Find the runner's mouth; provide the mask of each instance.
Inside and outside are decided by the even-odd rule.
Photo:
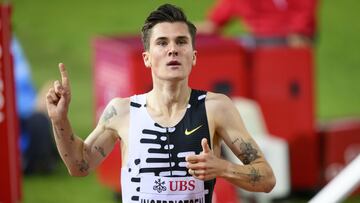
[[[169,62],[166,64],[169,66],[181,65],[181,63],[175,60],[173,60]]]

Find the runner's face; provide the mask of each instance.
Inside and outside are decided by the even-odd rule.
[[[155,25],[152,29],[150,37],[150,45],[149,50],[143,53],[144,62],[147,67],[151,67],[153,77],[165,80],[179,80],[186,79],[189,75],[193,66],[195,65],[196,61],[196,51],[192,48],[191,37],[186,24],[182,22],[176,22],[172,23],[168,22],[164,22]]]

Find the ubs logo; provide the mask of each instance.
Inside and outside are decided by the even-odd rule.
[[[184,191],[188,190],[189,191],[193,191],[195,188],[195,180],[186,181],[184,180],[178,180],[174,181],[170,181],[170,190],[173,191]]]
[[[163,185],[165,185],[165,181],[161,181],[160,177],[157,181],[156,179],[154,183],[156,184],[153,186],[153,190],[157,191],[159,193],[164,192],[162,191],[166,191],[167,188],[165,188],[167,187]]]

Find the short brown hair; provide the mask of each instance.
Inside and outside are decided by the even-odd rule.
[[[166,22],[185,22],[188,27],[189,32],[191,36],[192,43],[193,49],[195,46],[195,42],[196,28],[194,24],[187,20],[186,16],[182,10],[182,9],[173,5],[169,4],[164,4],[159,7],[148,16],[142,28],[142,42],[145,50],[148,51],[150,46],[150,37],[151,31],[154,26],[159,23]]]

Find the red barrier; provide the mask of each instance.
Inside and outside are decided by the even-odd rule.
[[[213,203],[239,203],[239,196],[237,193],[235,186],[225,180],[221,178],[217,178],[214,190],[214,194],[212,200]]]
[[[285,47],[277,48],[260,48],[255,51],[252,57],[252,75],[251,92],[254,99],[258,101],[262,109],[265,118],[266,124],[271,134],[281,137],[287,140],[290,148],[291,180],[293,189],[312,189],[318,185],[320,168],[319,159],[318,138],[315,132],[314,122],[315,116],[314,110],[313,63],[312,50],[307,48],[299,49],[293,49]]]
[[[199,36],[197,39],[197,43],[196,47],[197,51],[197,63],[195,67],[194,66],[189,79],[190,86],[196,89],[200,89],[217,92],[225,93],[229,96],[236,96],[249,97],[249,83],[248,72],[249,70],[246,65],[245,52],[238,44],[235,40],[225,39],[213,36]]]
[[[0,161],[1,165],[0,170],[0,202],[5,203],[12,203],[19,202],[21,198],[20,185],[21,181],[20,164],[20,154],[18,144],[18,121],[15,104],[15,94],[13,70],[12,61],[10,53],[10,43],[11,39],[10,24],[10,17],[11,9],[9,5],[0,5],[0,80]]]
[[[330,122],[325,123],[320,127],[319,134],[321,139],[322,153],[322,184],[323,186],[329,182],[358,155],[360,154],[360,118],[352,119],[340,119]],[[355,192],[356,194],[360,194],[360,187]]]
[[[146,92],[152,89],[151,72],[144,65],[142,57],[143,48],[139,37],[128,37],[114,38],[107,37],[105,38],[96,38],[93,44],[95,52],[94,55],[94,71],[95,91],[96,119],[97,121],[108,101],[117,96],[123,97]],[[196,48],[198,52],[197,59],[197,64],[192,71],[189,82],[193,88],[224,92],[234,96],[248,96],[248,79],[245,66],[244,52],[242,48],[233,40],[212,36],[198,36]],[[100,166],[97,173],[100,181],[111,188],[115,191],[120,191],[120,169],[121,165],[120,150],[118,144],[113,151],[105,161]]]

